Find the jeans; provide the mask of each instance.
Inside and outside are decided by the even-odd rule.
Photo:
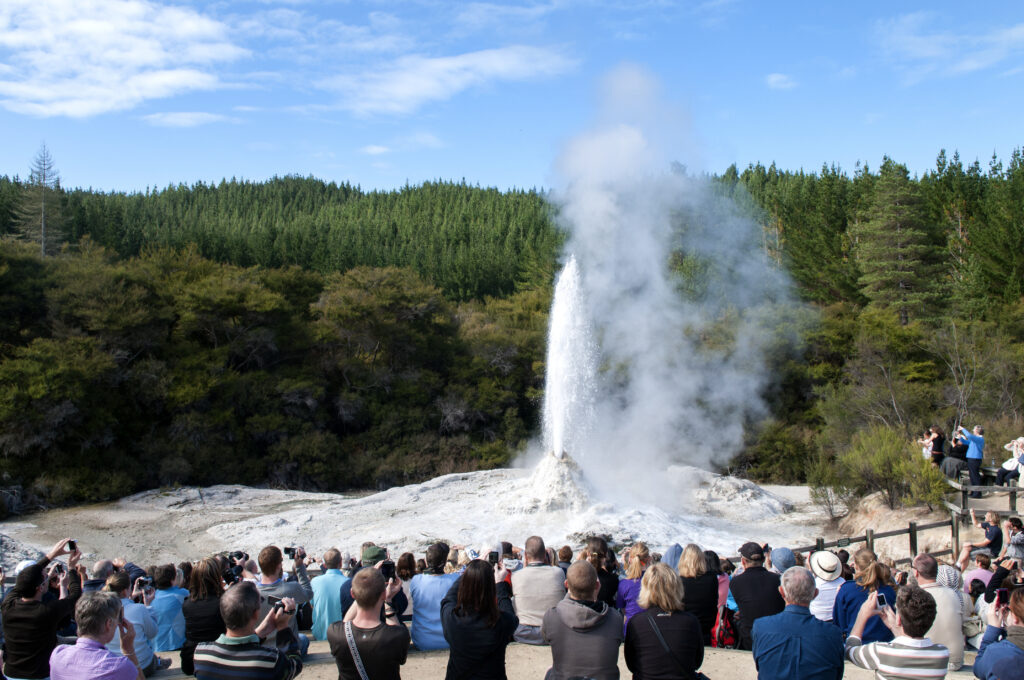
[[[1001,486],[1008,483],[1011,480],[1019,479],[1020,474],[1020,469],[1008,470],[1004,468],[1000,468],[997,473],[996,484]]]
[[[967,460],[968,469],[970,478],[970,482],[972,486],[980,486],[982,483],[981,471],[982,459],[978,458],[972,458]],[[971,498],[980,498],[982,493],[973,491],[969,494]]]

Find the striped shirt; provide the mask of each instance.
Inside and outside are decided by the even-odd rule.
[[[922,678],[945,678],[949,657],[949,649],[926,638],[916,639],[900,635],[891,642],[873,642],[863,646],[859,638],[850,635],[846,642],[846,658],[859,667],[875,671],[875,677],[881,680],[918,680]]]
[[[195,676],[197,680],[237,680],[243,677],[247,680],[292,680],[302,671],[302,663],[297,651],[286,653],[272,647],[261,646],[259,637],[255,635],[238,638],[223,634],[216,641],[198,644],[194,656]]]

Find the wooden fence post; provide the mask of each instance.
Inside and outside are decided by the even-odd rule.
[[[917,524],[916,522],[911,521],[908,528],[910,551],[910,555],[913,557],[918,554],[918,547]]]
[[[1009,510],[1011,514],[1016,513],[1017,505],[1017,494],[1016,490],[1011,490],[1009,493]]]
[[[960,517],[962,522],[966,525],[966,518],[969,511],[968,504],[969,506],[969,492],[966,485],[961,489],[961,510]]]
[[[816,539],[816,545],[815,550],[818,551],[823,551],[824,549],[825,539],[821,537],[820,537]]]
[[[874,533],[873,529],[868,528],[866,531],[865,544],[868,549],[874,551]]]
[[[960,552],[960,526],[958,520],[957,513],[951,510],[951,544],[954,560],[958,559]]]

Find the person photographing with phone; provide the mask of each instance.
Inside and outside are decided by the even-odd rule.
[[[988,609],[987,625],[973,669],[975,676],[984,680],[1000,677],[999,670],[1009,664],[1016,669],[1024,664],[1024,589],[1016,589],[1011,593],[1001,588],[996,591],[995,605]]]
[[[296,581],[285,581],[283,568],[284,554],[278,546],[268,546],[259,551],[258,560],[261,573],[258,591],[262,598],[261,613],[266,616],[272,605],[272,598],[278,600],[289,598],[300,606],[313,599],[314,593],[305,566],[306,552],[300,547],[290,550]],[[300,649],[301,656],[305,657],[309,647],[309,638],[299,633],[297,622],[293,616],[289,618],[289,628]],[[266,644],[272,645],[274,641],[269,639]]]
[[[876,677],[885,680],[894,680],[902,678],[945,678],[950,652],[942,645],[934,643],[926,636],[936,617],[935,599],[922,588],[915,586],[903,586],[895,598],[895,609],[889,604],[880,607],[878,591],[871,592],[860,608],[845,646],[846,659],[859,667],[875,671]],[[861,641],[868,622],[877,616],[894,635],[892,642],[873,642],[863,645]]]
[[[78,630],[78,637],[75,645],[61,645],[55,648],[50,657],[50,680],[143,680],[145,676],[136,656],[134,626],[124,619],[122,603],[117,594],[109,591],[93,591],[83,595],[76,603],[75,614]],[[120,656],[105,647],[119,635]]]

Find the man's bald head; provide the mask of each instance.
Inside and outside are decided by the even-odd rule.
[[[595,591],[598,586],[598,578],[597,571],[589,561],[581,560],[574,563],[568,568],[566,576],[567,585],[570,597],[577,600],[593,600]]]
[[[111,560],[103,559],[98,561],[93,565],[92,572],[92,578],[105,580],[111,576],[114,572],[114,566]]]
[[[524,548],[527,559],[532,562],[542,561],[546,561],[546,549],[545,544],[542,538],[538,536],[532,536],[527,539]]]

